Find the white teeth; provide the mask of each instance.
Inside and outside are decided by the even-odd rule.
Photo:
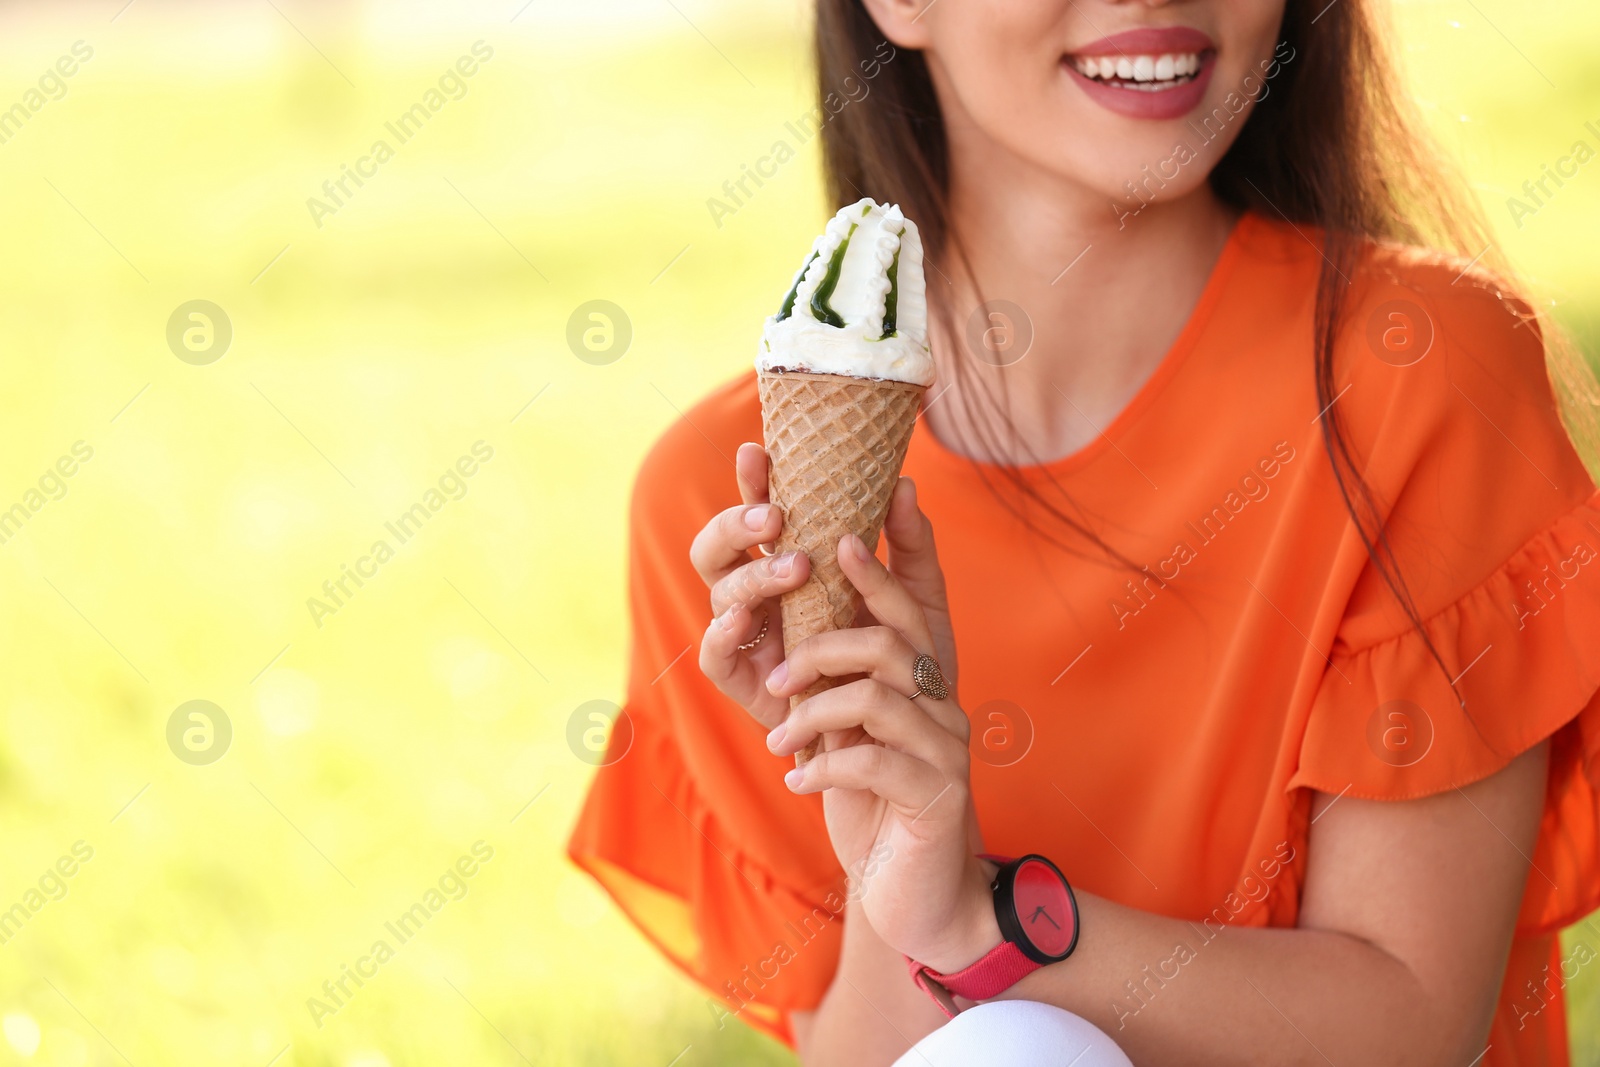
[[[1186,79],[1196,74],[1200,66],[1200,56],[1196,53],[1179,54],[1073,57],[1073,65],[1078,72],[1086,77],[1105,81],[1114,80],[1138,83],[1170,82],[1176,79]],[[1157,89],[1164,86],[1150,85],[1137,85],[1131,87]]]

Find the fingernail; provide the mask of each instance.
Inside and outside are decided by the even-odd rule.
[[[864,541],[856,535],[850,533],[844,540],[846,549],[858,562],[865,563],[869,557]]]
[[[802,783],[804,778],[804,768],[796,767],[785,774],[784,779],[785,785],[792,791],[798,790]]]
[[[764,529],[770,514],[770,505],[757,505],[748,509],[744,516],[744,522],[748,529],[757,532]]]
[[[786,661],[780,661],[777,665],[769,674],[766,684],[770,692],[777,692],[786,682],[788,673]]]
[[[780,579],[789,577],[794,569],[795,561],[795,554],[791,552],[772,557],[769,565],[772,575]]]
[[[766,742],[768,748],[775,751],[782,741],[787,731],[787,720],[782,721],[767,735]]]
[[[734,615],[740,605],[734,604],[727,609],[717,618],[717,622],[720,628],[726,631],[732,627],[734,620]]]

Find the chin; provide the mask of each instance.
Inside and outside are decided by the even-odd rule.
[[[1094,122],[1095,133],[1075,133],[1068,139],[1055,138],[1061,149],[1051,153],[1027,152],[1035,166],[1103,200],[1108,220],[1129,220],[1156,204],[1178,201],[1202,189],[1224,146],[1217,146],[1198,151],[1178,146],[1198,144],[1200,138],[1182,123],[1159,125],[1163,128],[1151,129],[1149,124],[1108,134],[1104,122]],[[1057,125],[1055,129],[1084,129],[1079,114],[1080,125]]]

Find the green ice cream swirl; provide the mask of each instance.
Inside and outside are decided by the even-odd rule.
[[[893,258],[887,272],[889,287],[885,300],[885,306],[883,318],[883,331],[879,339],[887,338],[895,335],[897,330],[898,271],[900,251],[897,246]]]
[[[838,283],[846,253],[852,236],[857,228],[857,224],[852,223],[849,230],[831,257],[827,271],[811,298],[810,307],[813,315],[818,321],[837,328],[843,328],[845,324],[844,320],[831,306],[829,302]]]

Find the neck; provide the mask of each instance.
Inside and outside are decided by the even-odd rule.
[[[978,144],[973,130],[950,124],[951,168],[947,248],[928,272],[930,306],[939,308],[933,331],[940,376],[929,395],[939,399],[927,412],[931,429],[950,449],[983,460],[1027,464],[1060,458],[1088,444],[1116,417],[1158,366],[1190,317],[1238,214],[1215,198],[1207,182],[1185,195],[1139,208],[1137,199],[1111,204],[1105,195],[1023,162],[992,142]],[[1021,322],[1013,310],[993,306],[1002,300],[1021,310]],[[982,348],[985,328],[996,349]],[[978,305],[985,300],[996,314],[985,315]],[[1032,333],[1025,356],[1018,350]]]

